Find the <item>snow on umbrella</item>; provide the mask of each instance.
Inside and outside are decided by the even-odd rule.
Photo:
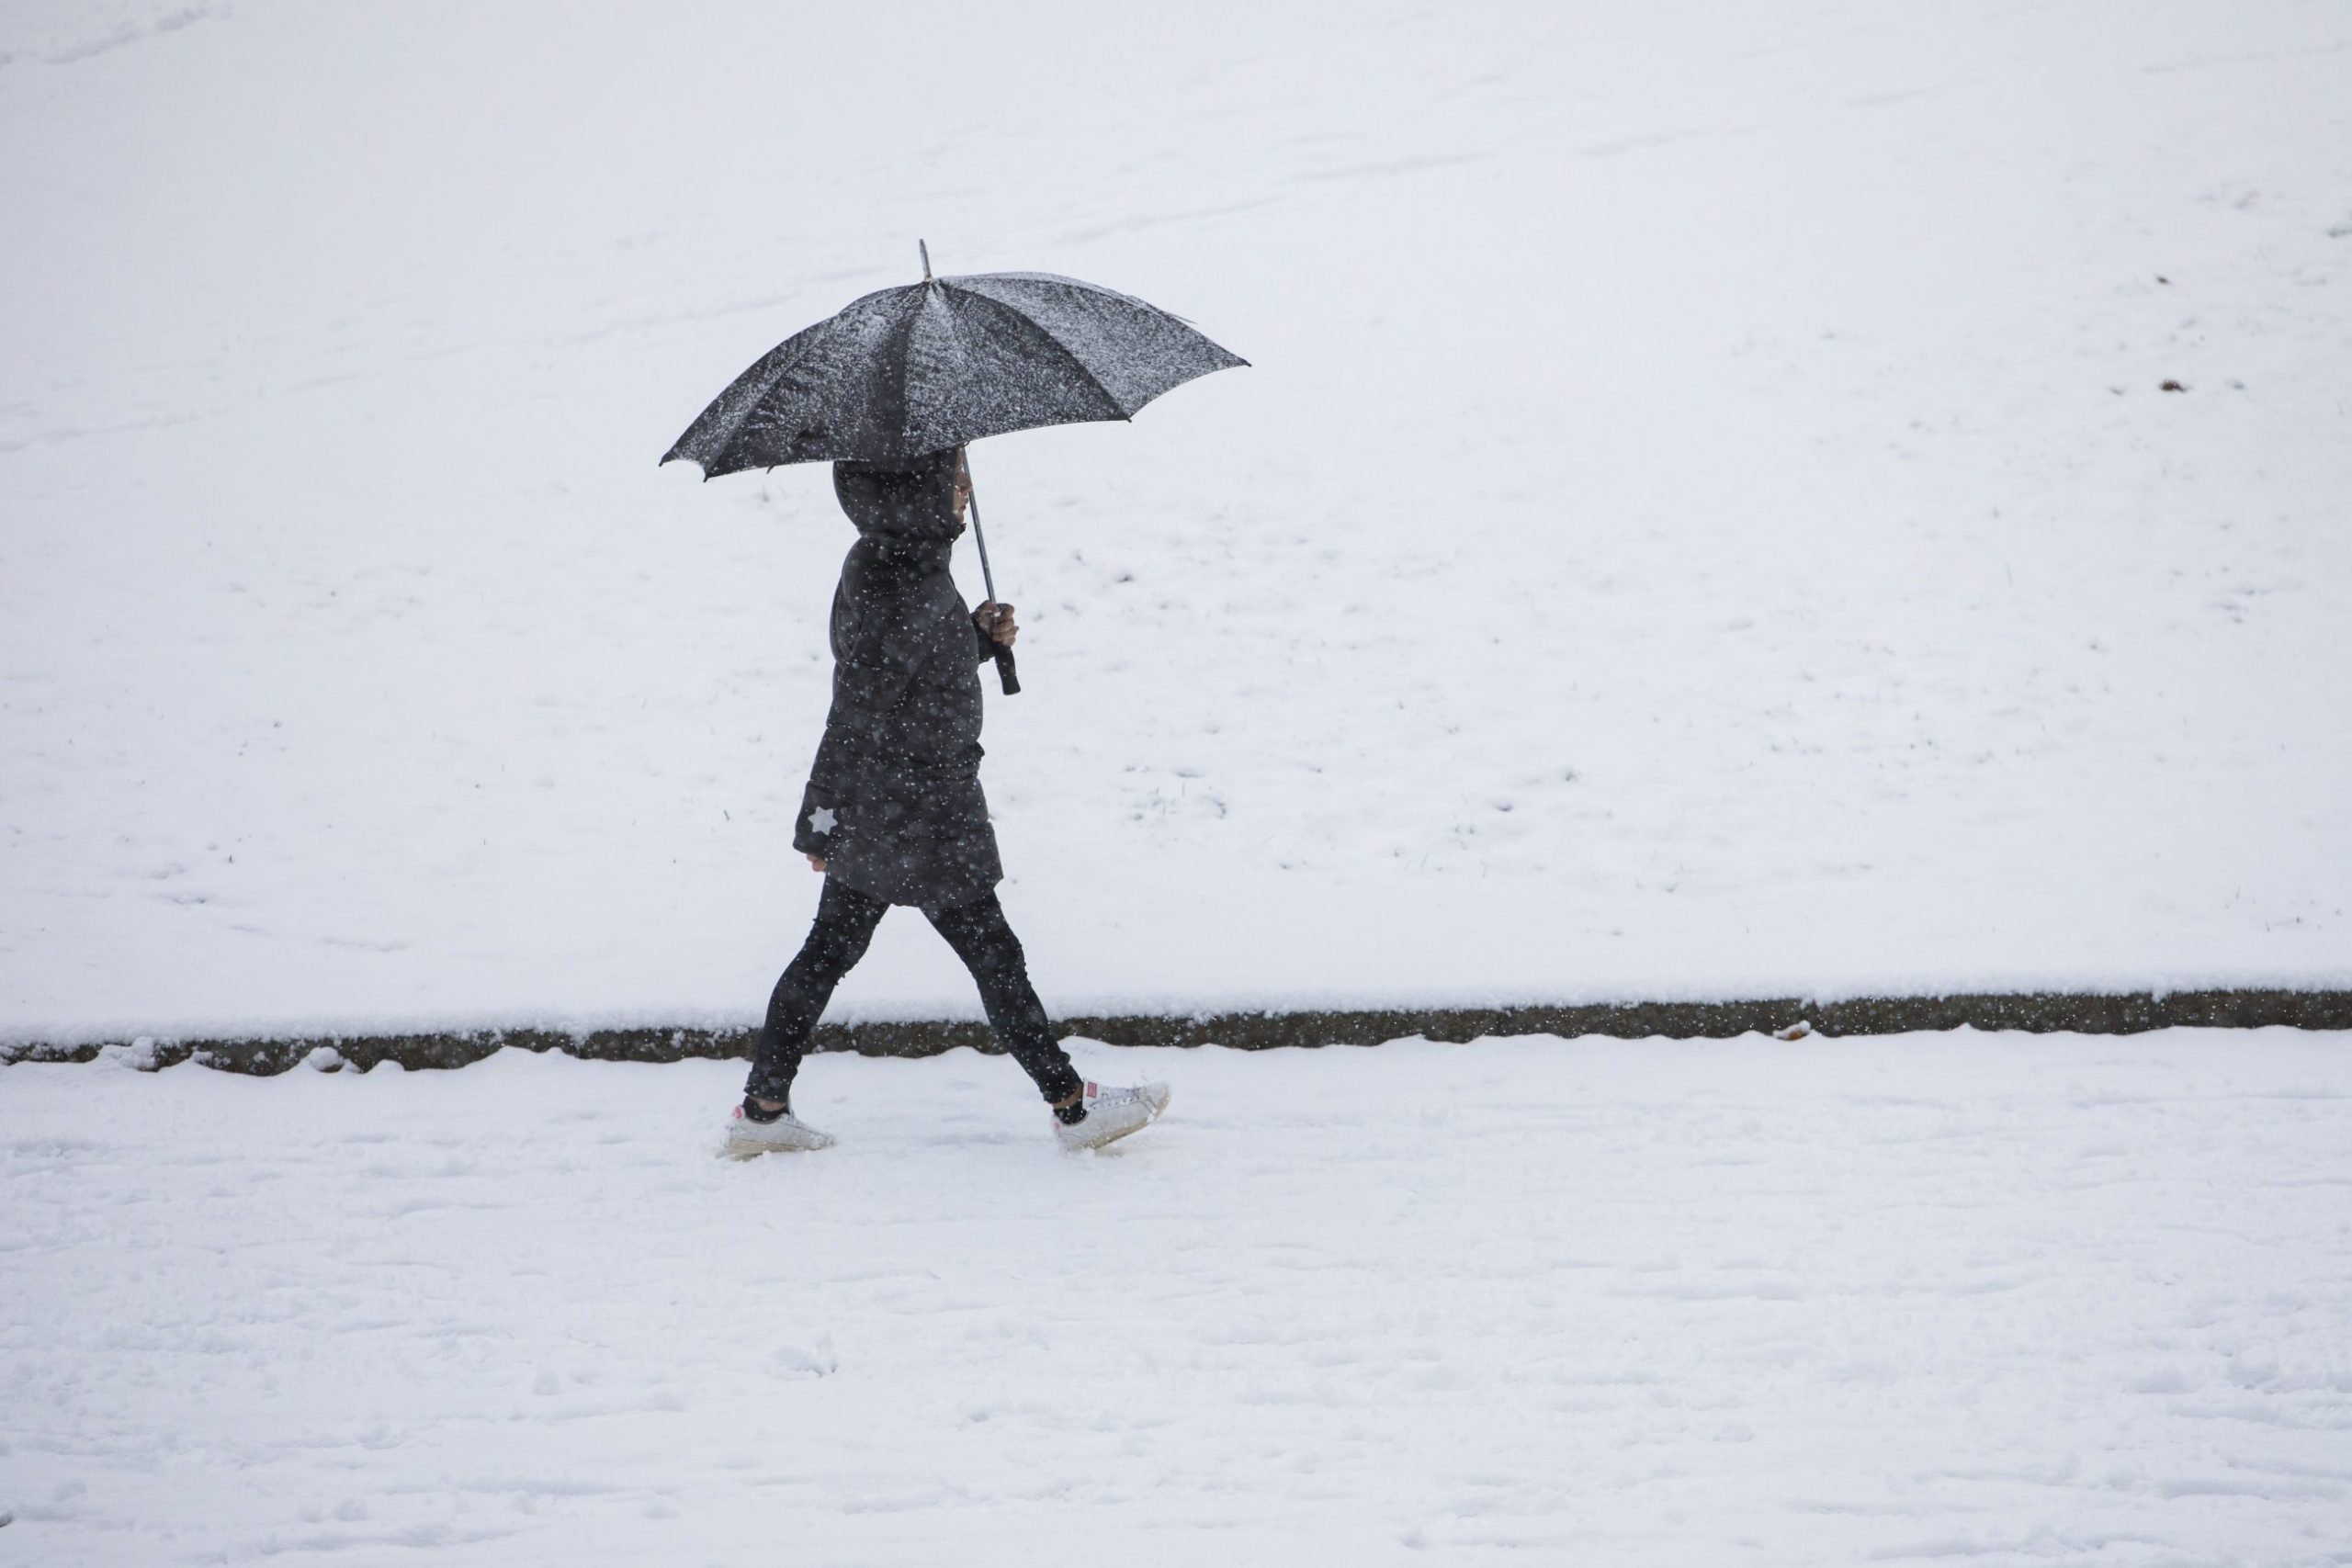
[[[1172,315],[1136,299],[1071,278],[1035,272],[933,277],[924,245],[922,282],[874,292],[782,343],[744,371],[698,416],[661,461],[694,460],[707,479],[745,469],[811,461],[854,461],[894,465],[995,434],[1057,424],[1127,419],[1164,392],[1209,372],[1247,364]],[[995,594],[975,498],[972,515],[990,600]],[[999,664],[1007,693],[1018,690],[1009,650],[1000,650]]]

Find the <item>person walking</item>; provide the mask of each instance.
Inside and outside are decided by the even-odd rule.
[[[1069,1150],[1098,1147],[1147,1127],[1170,1103],[1166,1085],[1107,1088],[1084,1080],[1057,1043],[994,888],[1003,874],[978,776],[982,702],[978,667],[1018,637],[1013,606],[989,602],[970,612],[948,572],[952,544],[962,532],[971,489],[960,446],[895,466],[844,461],[833,464],[835,495],[861,536],[847,555],[831,611],[833,699],[796,824],[794,845],[824,879],[813,928],[771,994],[742,1101],[733,1111],[721,1153],[736,1157],[829,1147],[834,1140],[791,1112],[790,1093],[815,1025],[837,984],[864,954],[877,923],[892,904],[919,907],[974,976],[992,1031],[1051,1106],[1057,1140]]]

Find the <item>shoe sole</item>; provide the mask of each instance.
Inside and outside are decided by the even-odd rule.
[[[718,1158],[738,1161],[745,1161],[771,1154],[793,1154],[816,1152],[832,1146],[831,1139],[821,1144],[803,1145],[753,1144],[729,1139],[716,1153]]]

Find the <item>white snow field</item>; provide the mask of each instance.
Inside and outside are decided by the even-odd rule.
[[[346,1023],[750,1019],[805,926],[817,890],[787,836],[829,692],[823,611],[849,535],[820,468],[703,483],[654,461],[707,400],[769,345],[868,289],[914,279],[919,235],[946,271],[1060,270],[1165,304],[1255,363],[1173,392],[1134,423],[992,439],[973,455],[1029,690],[990,703],[987,780],[1012,875],[1004,896],[1048,1003],[1060,1010],[2352,980],[2352,13],[2335,4],[1681,3],[848,6],[10,0],[0,39],[0,1024],[17,1038]],[[841,998],[844,1016],[978,1014],[954,960],[913,919],[892,921]]]
[[[2352,1038],[2278,1030],[2091,1038],[1961,1034],[1838,1042],[1518,1040],[1263,1054],[1080,1049],[1097,1075],[1160,1074],[1177,1091],[1167,1120],[1102,1156],[1063,1156],[1014,1066],[966,1052],[922,1062],[822,1056],[806,1070],[798,1106],[842,1140],[829,1153],[726,1165],[708,1154],[738,1079],[731,1064],[601,1064],[511,1052],[459,1072],[242,1077],[200,1069],[15,1065],[0,1077],[0,1563],[52,1568],[207,1563],[1215,1565],[1566,1563],[1806,1568],[1866,1562],[2235,1568],[2352,1562]]]

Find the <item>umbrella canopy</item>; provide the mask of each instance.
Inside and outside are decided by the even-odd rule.
[[[1154,398],[1201,375],[1247,364],[1175,317],[1143,301],[1081,281],[1048,274],[1012,273],[931,278],[867,294],[832,317],[789,338],[753,364],[708,406],[662,459],[696,461],[707,477],[812,460],[896,464],[997,434],[1056,424],[1128,419]]]

